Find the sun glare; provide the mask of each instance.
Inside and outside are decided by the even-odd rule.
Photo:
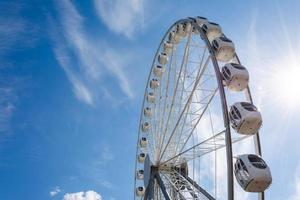
[[[299,66],[291,65],[293,66],[282,66],[279,71],[278,69],[275,73],[272,78],[272,87],[276,96],[273,97],[278,99],[276,100],[280,100],[280,103],[284,103],[285,105],[286,106],[294,108],[298,107],[299,109],[300,105],[300,64],[299,62]]]

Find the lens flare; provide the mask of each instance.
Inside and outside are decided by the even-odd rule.
[[[281,66],[272,76],[271,83],[273,88],[277,90],[274,91],[274,98],[285,105],[291,108],[300,108],[300,64],[299,62],[299,66],[293,65],[287,66],[289,65]]]

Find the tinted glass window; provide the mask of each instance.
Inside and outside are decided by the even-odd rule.
[[[231,76],[231,72],[230,71],[226,66],[225,70],[228,75]]]
[[[218,44],[214,39],[213,44],[213,45],[216,49],[217,48],[220,46]]]
[[[235,63],[231,63],[231,64],[234,68],[242,70],[246,68],[245,67],[241,65]]]
[[[243,161],[241,159],[240,161],[241,165],[243,170],[247,172],[248,172],[248,171]]]
[[[256,167],[256,168],[265,169],[267,166],[265,162],[259,157],[255,155],[248,155],[248,158],[252,165]]]
[[[225,79],[229,80],[227,79],[230,79],[230,71],[225,67],[222,69],[223,77],[224,75]],[[229,73],[227,72],[229,71]]]
[[[213,25],[219,26],[219,24],[212,22],[209,23]]]
[[[239,164],[238,165],[238,161],[235,166],[237,169],[238,170],[242,169],[241,168]]]
[[[233,109],[231,112],[231,114],[232,118],[238,120],[239,120],[239,118],[235,113]]]
[[[204,17],[198,16],[199,19],[203,19],[206,20],[208,19]]]
[[[242,102],[241,104],[243,108],[249,111],[257,111],[257,109],[253,104],[245,102]]]
[[[231,40],[225,37],[220,37],[221,40],[227,42],[233,42]]]
[[[238,109],[234,106],[234,108],[233,106],[234,111],[240,120],[241,116],[241,115]]]

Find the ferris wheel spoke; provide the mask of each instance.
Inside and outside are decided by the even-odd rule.
[[[160,164],[163,165],[171,162],[174,163],[180,157],[184,157],[187,161],[192,160],[198,157],[200,157],[206,154],[221,148],[225,146],[225,134],[226,130],[223,130],[214,136],[207,139],[183,151],[163,162]]]
[[[208,101],[205,105],[201,113],[197,114],[198,116],[190,121],[192,122],[196,120],[197,120],[195,124],[193,126],[189,134],[187,134],[187,138],[185,139],[180,151],[182,151],[185,147],[185,146],[194,132],[197,126],[201,120],[203,115],[204,115],[209,106],[211,102],[215,96],[218,90],[217,88],[209,95],[204,97],[204,99],[208,98],[209,97]]]
[[[194,111],[188,112],[186,113],[181,130],[179,135],[179,139],[176,141],[176,146],[173,155],[177,155],[176,154],[179,148],[183,149],[188,140],[190,136],[193,132],[197,126],[201,119],[207,108],[207,107],[212,100],[215,95],[217,91],[217,89],[211,91],[211,93],[203,98],[197,101],[192,103],[197,104],[199,103],[204,105],[202,105]],[[185,132],[184,129],[188,126],[190,126],[190,124],[188,124],[187,125],[186,120],[189,115],[190,119],[190,123],[192,124],[194,123],[191,128],[188,128]],[[208,99],[208,103],[204,103],[204,99],[205,100]],[[186,138],[188,139],[184,139],[184,135]],[[196,120],[196,124],[195,122]]]
[[[160,140],[160,146],[158,155],[160,155],[160,152],[162,148],[163,144],[163,142],[165,138],[168,128],[170,122],[170,118],[172,113],[173,108],[176,95],[177,91],[177,88],[179,84],[179,82],[181,75],[183,69],[186,64],[187,58],[188,60],[189,50],[189,44],[191,37],[191,33],[189,33],[188,39],[187,39],[184,52],[184,56],[182,60],[181,66],[179,72],[178,78],[177,78],[175,86],[171,103],[171,106],[168,115],[166,123],[165,128],[166,129],[162,130],[163,134],[162,138]],[[174,74],[175,76],[176,74],[176,69]],[[166,107],[165,108],[166,110]]]
[[[163,80],[165,76],[164,75],[161,79],[160,92],[158,96],[159,101],[158,106],[158,112],[157,117],[154,118],[158,121],[155,122],[156,127],[154,132],[153,134],[155,137],[155,151],[160,148],[159,147],[160,143],[159,143],[161,135],[159,130],[160,130],[163,125],[164,121],[164,117],[166,109],[166,105],[169,93],[169,87],[170,75],[174,65],[172,65],[173,61],[174,53],[175,52],[174,49],[176,47],[173,47],[171,53],[168,71],[167,75],[166,80]],[[158,156],[156,151],[155,154],[155,158],[152,160],[156,160]],[[163,91],[163,87],[164,82],[166,86],[165,91]],[[163,96],[162,92],[165,92],[165,94],[164,98],[162,98]]]
[[[200,67],[199,70],[197,74],[197,78],[194,85],[192,90],[184,107],[176,123],[174,128],[171,133],[165,146],[160,156],[160,159],[158,160],[161,160],[172,138],[173,137],[177,127],[178,127],[178,125],[181,120],[184,113],[191,102],[192,100],[193,95],[195,91],[196,90],[200,80],[210,60],[210,56],[209,55],[203,67]]]
[[[182,134],[185,127],[186,121],[188,118],[188,116],[191,104],[189,104],[185,113],[184,119],[183,120],[182,125],[180,129],[180,133],[178,134],[177,141],[181,141]],[[180,102],[184,102],[182,98],[184,92],[188,94],[192,92],[192,90],[190,91],[187,90],[187,88],[191,87],[193,83],[193,81],[186,89],[184,85],[185,83],[185,78],[183,81],[182,88],[181,93],[182,91]],[[194,62],[197,63],[199,65],[199,69],[201,69],[204,61],[204,59],[206,52],[206,50],[208,49],[204,48],[202,56],[200,62]],[[175,148],[174,154],[176,154],[177,149],[180,142],[177,142],[177,144]],[[180,104],[180,106],[179,111],[180,111],[182,106],[184,106],[184,104]],[[191,74],[195,73],[197,68],[195,68],[193,72]],[[186,76],[183,77],[186,78]],[[197,88],[196,90],[198,90]]]
[[[193,160],[209,153],[213,152],[226,146],[225,139],[226,130],[224,130],[207,139],[183,151],[165,161],[160,164],[162,166],[168,163],[175,163],[175,165],[180,164],[180,162],[176,164],[176,162],[180,157],[184,157],[187,161]],[[252,137],[250,136],[235,136],[237,137],[232,137],[232,144],[239,142],[247,138]]]
[[[184,148],[195,130],[200,121],[201,121],[202,117],[206,111],[210,103],[214,97],[217,91],[217,89],[216,89],[209,95],[209,99],[207,103],[205,103],[205,105],[201,112],[198,115],[197,113],[195,118],[190,120],[192,124],[195,120],[196,121],[193,125],[191,129],[185,133],[183,134],[186,135],[185,139],[181,139],[180,141],[176,141],[176,147],[177,145],[176,152],[180,145],[181,147],[180,152],[183,151]],[[170,143],[170,138],[165,148],[166,150],[168,143]],[[205,99],[208,97],[204,97]],[[195,115],[194,112],[193,114]]]

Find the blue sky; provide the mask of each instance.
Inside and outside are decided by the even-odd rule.
[[[233,40],[243,64],[249,69],[254,100],[263,114],[264,124],[261,133],[264,159],[269,163],[273,176],[273,185],[267,192],[268,199],[277,200],[300,200],[299,124],[300,117],[300,82],[295,74],[300,73],[300,25],[300,4],[297,0],[277,1],[212,1],[158,1],[120,0],[70,1],[66,0],[54,1],[32,1],[27,2],[15,1],[1,1],[0,28],[0,199],[12,200],[19,199],[63,199],[64,194],[92,190],[101,195],[104,200],[132,199],[135,155],[135,149],[140,109],[147,77],[155,51],[164,33],[173,22],[184,17],[201,15],[221,24],[227,36]]]

